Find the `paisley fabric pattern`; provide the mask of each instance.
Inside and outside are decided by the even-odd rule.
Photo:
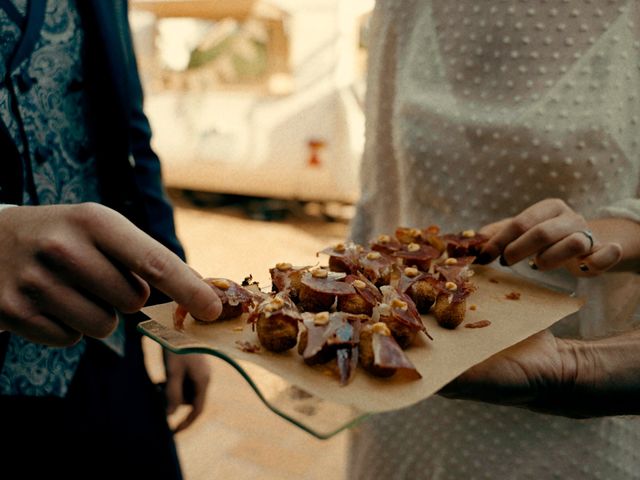
[[[44,21],[39,37],[31,55],[10,73],[16,86],[14,99],[8,88],[0,88],[0,115],[19,149],[31,163],[24,169],[25,177],[31,172],[36,191],[24,190],[24,204],[68,204],[99,200],[95,159],[91,153],[86,119],[88,115],[84,92],[81,53],[83,34],[74,0],[47,1]],[[0,375],[0,394],[40,396],[45,395],[64,396],[86,346],[84,340],[69,348],[53,348],[35,344],[12,334]],[[6,68],[23,34],[20,29],[0,8],[0,46],[2,78],[6,78]],[[122,354],[124,346],[124,333],[121,322],[120,328],[105,342],[117,352]],[[27,15],[27,0],[15,0],[14,5],[23,15]]]

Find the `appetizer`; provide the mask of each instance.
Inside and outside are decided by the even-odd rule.
[[[353,314],[362,314],[370,316],[373,312],[373,308],[382,301],[382,295],[379,289],[360,272],[356,275],[348,275],[344,280],[344,282],[351,285],[354,289],[354,293],[339,296],[337,302],[337,310]]]
[[[222,278],[205,278],[204,281],[213,289],[220,299],[222,306],[222,310],[220,316],[215,321],[222,321],[237,317],[250,310],[256,298],[255,294],[231,280]],[[183,329],[185,320],[188,312],[182,305],[177,305],[173,318],[174,322],[174,327],[179,330]],[[194,318],[197,322],[210,323],[210,321]]]
[[[359,354],[360,363],[365,370],[376,376],[383,377],[388,377],[392,376],[399,370],[404,370],[412,377],[417,378],[421,378],[420,374],[397,343],[392,335],[387,325],[381,322],[370,324],[363,326],[360,333]]]
[[[350,242],[346,244],[339,243],[332,247],[326,248],[318,253],[325,254],[329,256],[328,266],[330,271],[335,272],[352,273],[358,270],[358,259],[365,248],[360,245]]]
[[[336,296],[349,295],[355,293],[354,287],[347,283],[340,281],[346,277],[344,273],[331,272],[325,268],[321,268],[310,271],[304,272],[301,278],[298,302],[298,307],[303,311],[307,311],[316,312],[330,310],[336,300]]]
[[[381,287],[383,302],[378,305],[372,317],[386,324],[390,330],[393,336],[402,349],[406,349],[411,345],[419,332],[423,332],[428,335],[419,313],[413,301],[408,295],[399,292],[396,288],[389,285]]]
[[[230,280],[219,278],[204,279],[222,300],[223,310],[218,320],[235,318],[249,311],[248,321],[256,332],[259,345],[245,341],[235,342],[243,351],[258,353],[263,348],[272,352],[284,352],[296,347],[303,362],[309,365],[328,364],[335,366],[341,386],[353,380],[358,363],[373,376],[388,377],[401,372],[414,379],[422,377],[403,351],[413,346],[421,331],[431,340],[420,315],[431,313],[442,328],[454,329],[463,322],[466,312],[466,299],[476,289],[470,280],[473,273],[470,267],[487,238],[470,230],[459,233],[441,235],[439,227],[431,225],[423,229],[398,227],[394,236],[380,235],[370,242],[368,248],[352,242],[336,244],[319,252],[328,255],[328,265],[314,268],[310,266],[294,267],[291,263],[282,262],[269,269],[272,284],[270,293],[265,293],[249,275],[240,285]],[[175,328],[182,330],[187,312],[179,304],[174,315]],[[467,324],[466,328],[481,328],[491,324],[486,320]]]
[[[445,328],[454,329],[464,321],[466,310],[466,298],[475,290],[475,286],[470,283],[469,279],[473,273],[469,266],[475,257],[465,257],[457,259],[449,257],[444,264],[436,267],[436,271],[441,275],[441,289],[432,308],[432,312],[439,325]]]
[[[295,267],[291,264],[286,262],[281,262],[269,270],[272,281],[272,291],[275,293],[286,292],[293,301],[297,302],[301,285],[301,280],[302,276],[305,272],[309,271],[310,267]]]
[[[342,312],[331,312],[326,311],[313,314],[308,312],[303,314],[302,329],[298,346],[298,351],[306,364],[313,365],[329,362],[335,358],[341,385],[346,385],[355,375],[358,358],[358,348],[361,322],[369,317],[346,314]]]
[[[449,257],[458,257],[477,256],[480,252],[483,246],[487,241],[489,237],[478,233],[473,230],[466,230],[456,234],[445,234],[442,238],[446,243],[446,247]]]
[[[260,344],[265,348],[273,352],[283,352],[296,346],[299,328],[298,325],[302,318],[297,308],[286,292],[281,292],[267,298],[257,305],[250,315],[248,321],[255,326]]]

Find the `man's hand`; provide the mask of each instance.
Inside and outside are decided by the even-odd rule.
[[[461,398],[505,405],[517,406],[540,412],[577,418],[583,418],[612,415],[639,415],[640,409],[640,328],[611,337],[594,340],[573,340],[556,338],[548,331],[543,331],[516,345],[497,354],[467,371],[441,390],[442,395],[451,398]]]
[[[210,368],[205,355],[190,354],[186,355],[177,355],[165,350],[164,355],[167,380],[166,385],[167,407],[167,414],[171,416],[181,404],[191,403],[192,407],[190,412],[178,425],[173,432],[176,433],[189,427],[202,412],[205,404],[207,389],[210,379]],[[189,384],[189,389],[193,390],[193,399],[184,399],[185,382]]]
[[[571,357],[564,352],[560,343],[549,331],[543,331],[495,355],[465,372],[439,392],[448,398],[463,398],[505,405],[530,407],[542,397],[559,386],[571,382]]]
[[[117,324],[114,308],[124,313],[136,312],[145,304],[152,285],[201,318],[214,319],[221,313],[220,299],[180,258],[136,227],[119,213],[98,204],[87,203],[75,205],[11,207],[0,211],[0,330],[7,330],[36,342],[59,346],[70,345],[78,341],[83,334],[99,338],[108,336]]]

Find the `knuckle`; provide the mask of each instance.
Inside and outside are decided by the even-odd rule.
[[[56,265],[65,265],[73,262],[74,252],[70,245],[60,236],[55,235],[53,236],[49,236],[40,240],[36,253],[36,258],[46,263],[52,263]]]
[[[34,299],[40,298],[46,288],[46,283],[42,271],[38,268],[31,266],[23,269],[16,280],[16,283],[18,291],[29,298]]]
[[[513,220],[512,224],[512,228],[514,231],[516,235],[520,236],[529,230],[529,223],[526,218],[520,217],[518,217]]]
[[[82,226],[95,222],[96,219],[101,217],[107,209],[104,206],[94,202],[85,202],[73,206],[73,207],[70,211],[70,218],[76,223]]]
[[[147,292],[138,291],[134,291],[123,300],[121,305],[119,305],[119,310],[125,313],[134,313],[140,310],[145,305],[147,300],[149,296],[148,289]]]
[[[0,293],[0,318],[3,322],[14,323],[21,320],[23,316],[26,316],[26,310],[20,307],[15,294],[7,290]]]
[[[98,203],[92,202],[86,202],[74,205],[70,208],[69,218],[73,225],[86,232],[110,228],[110,223],[113,219],[112,216],[115,212],[111,209]]]
[[[153,284],[161,281],[166,278],[171,276],[172,270],[171,258],[166,254],[167,252],[162,248],[153,248],[148,250],[144,256],[140,269],[144,278]]]
[[[566,243],[566,247],[567,253],[573,256],[581,254],[586,252],[587,250],[584,240],[580,234],[575,234],[568,237]]]
[[[116,312],[110,313],[105,312],[104,314],[99,317],[91,327],[91,332],[85,332],[89,334],[93,337],[100,338],[105,338],[112,334],[116,328],[118,323],[118,319],[115,313]]]
[[[545,228],[538,226],[539,227],[534,227],[531,231],[534,241],[538,244],[547,245],[552,242],[551,234]]]
[[[549,198],[548,202],[550,206],[562,211],[570,210],[569,206],[567,204],[563,199],[559,198]]]

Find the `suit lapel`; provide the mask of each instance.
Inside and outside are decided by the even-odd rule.
[[[128,62],[121,24],[122,20],[118,16],[126,13],[120,0],[84,0],[87,4],[86,13],[93,31],[86,34],[92,34],[88,40],[92,42],[91,51],[99,50],[101,54],[100,58],[94,59],[98,62],[105,62],[101,65],[95,65],[100,72],[103,86],[108,85],[116,95],[119,105],[127,105],[128,91],[126,70]]]

